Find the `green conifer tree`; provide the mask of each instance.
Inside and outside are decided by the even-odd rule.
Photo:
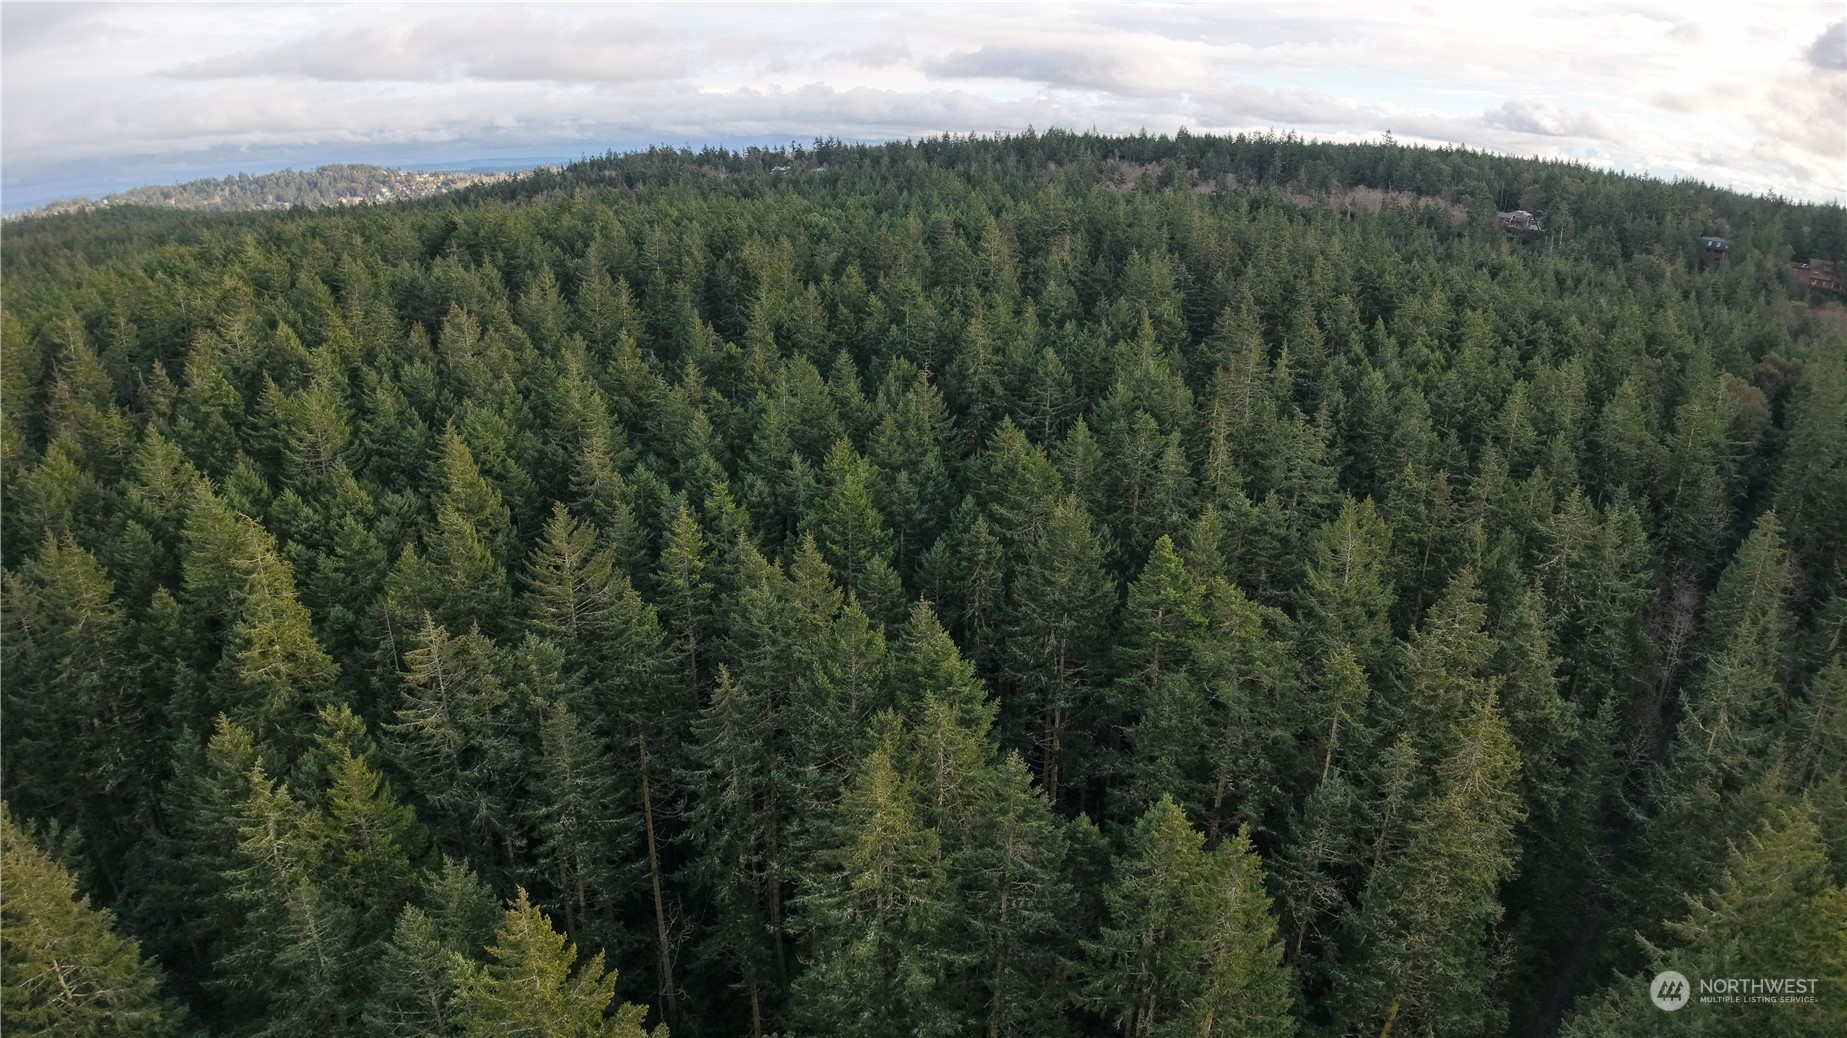
[[[1793,407],[1795,414],[1789,424],[1788,460],[1781,471],[1776,506],[1788,527],[1791,551],[1818,599],[1823,593],[1839,595],[1847,588],[1847,547],[1840,524],[1830,520],[1847,508],[1847,464],[1842,461],[1840,447],[1847,439],[1847,406],[1842,405],[1842,386],[1847,383],[1847,366],[1836,351],[1819,350],[1803,370]]]
[[[556,900],[567,931],[587,941],[613,945],[619,934],[613,923],[615,900],[638,889],[634,835],[638,813],[607,747],[562,701],[547,707],[539,722],[539,753],[531,778],[532,829],[539,846],[531,856],[537,874],[556,892]]]
[[[690,753],[694,768],[688,781],[696,796],[686,816],[685,840],[695,853],[689,876],[709,897],[714,915],[702,953],[723,962],[722,975],[741,990],[748,1003],[751,1034],[759,1038],[776,1017],[789,966],[783,906],[788,879],[785,775],[781,774],[780,734],[771,697],[737,681],[721,666],[717,688],[694,733],[697,740]]]
[[[244,917],[213,964],[212,987],[222,994],[232,1015],[261,1022],[254,1033],[279,1038],[348,1033],[360,1010],[360,924],[356,906],[322,880],[328,858],[339,846],[327,823],[256,765],[248,777],[248,794],[234,824],[239,840],[232,867],[224,876],[226,897],[244,910]]]
[[[985,767],[984,787],[979,796],[948,806],[967,818],[959,828],[972,837],[954,860],[966,910],[966,944],[979,958],[968,967],[978,982],[986,1034],[990,1037],[1058,1034],[1065,1028],[1063,1013],[1069,994],[1064,988],[1074,894],[1065,878],[1066,843],[1047,796],[1033,785],[1029,770],[1019,756],[1010,753]]]
[[[1645,866],[1633,875],[1631,886],[1645,919],[1667,917],[1684,893],[1708,888],[1716,881],[1726,843],[1740,840],[1759,824],[1763,802],[1745,794],[1774,773],[1773,785],[1781,785],[1784,745],[1782,718],[1790,565],[1775,513],[1765,513],[1720,579],[1706,607],[1704,636],[1709,649],[1704,670],[1689,690],[1667,765],[1657,774],[1653,794],[1659,810],[1640,839]]]
[[[361,1021],[369,1032],[403,1038],[458,1035],[457,988],[465,978],[456,961],[478,964],[501,916],[491,892],[468,869],[452,859],[445,859],[439,871],[427,877],[419,903],[405,905],[397,917],[390,939],[372,972],[372,991]]]
[[[878,618],[896,620],[895,610],[900,608],[901,591],[896,582],[891,531],[873,503],[869,466],[844,439],[835,443],[823,468],[819,496],[808,517],[809,531],[833,568],[837,582],[858,596],[863,606]]]
[[[1746,840],[1732,848],[1719,882],[1704,894],[1689,898],[1660,943],[1643,942],[1648,964],[1642,975],[1618,977],[1595,1001],[1587,999],[1561,1032],[1569,1038],[1612,1038],[1660,1033],[1662,1011],[1650,1002],[1651,976],[1669,969],[1684,975],[1691,986],[1717,978],[1816,978],[1816,989],[1789,999],[1726,1005],[1702,1003],[1696,991],[1688,991],[1690,1003],[1675,1011],[1675,1028],[1714,1038],[1768,1034],[1825,1034],[1838,1030],[1847,1016],[1829,993],[1830,980],[1847,973],[1847,896],[1831,876],[1827,846],[1812,809],[1800,805],[1772,815]]]
[[[941,859],[941,841],[921,816],[916,789],[897,769],[890,752],[882,749],[869,756],[842,798],[836,824],[842,843],[823,855],[807,896],[799,903],[803,928],[808,932],[809,964],[795,984],[792,1011],[797,1024],[850,1038],[881,1038],[896,1033],[935,1036],[961,1035],[973,1021],[953,1010],[955,992],[942,992],[938,985],[962,963],[962,952],[948,945],[949,928],[958,912],[956,893]]]
[[[481,966],[459,962],[457,1019],[464,1038],[483,1038],[511,1034],[541,1035],[550,1038],[666,1038],[665,1028],[644,1029],[646,1007],[626,1003],[612,1007],[617,974],[606,970],[601,951],[579,965],[576,946],[554,930],[550,919],[530,903],[523,890],[510,904],[488,952],[490,961]]]
[[[0,919],[0,1027],[13,1034],[58,1035],[85,1038],[127,1034],[154,1036],[182,1034],[185,1013],[162,991],[163,981],[158,965],[143,955],[137,942],[116,934],[113,913],[92,906],[88,897],[79,894],[74,877],[38,847],[15,824],[9,809],[0,807],[0,857],[7,881]]]
[[[454,636],[427,616],[406,654],[403,693],[393,721],[384,724],[384,749],[428,808],[432,834],[446,854],[499,853],[505,861],[511,850],[505,843],[514,824],[509,796],[523,767],[524,752],[514,735],[509,698],[494,644],[476,631]]]
[[[1406,801],[1402,847],[1387,844],[1385,860],[1371,871],[1357,907],[1346,913],[1343,962],[1336,969],[1332,1002],[1339,1028],[1366,1034],[1387,1025],[1413,1033],[1467,1035],[1495,1032],[1505,1025],[1505,1010],[1495,1000],[1496,973],[1486,943],[1502,912],[1497,889],[1514,868],[1513,829],[1521,814],[1516,788],[1520,762],[1491,692],[1472,703],[1461,703],[1442,757],[1433,758],[1435,789]]]
[[[339,670],[316,639],[307,610],[298,601],[291,567],[277,552],[274,539],[253,520],[245,519],[244,551],[230,560],[244,579],[238,593],[236,615],[227,637],[222,666],[226,673],[223,704],[232,717],[281,749],[299,748],[307,742],[306,720],[333,699]]]
[[[452,424],[444,430],[440,450],[440,489],[436,501],[437,511],[451,510],[472,527],[495,560],[504,566],[509,560],[514,541],[513,520],[500,492],[485,479],[469,446]]]
[[[344,744],[333,747],[327,775],[325,821],[331,841],[329,866],[318,877],[360,912],[360,927],[371,941],[383,941],[388,922],[418,888],[417,868],[427,852],[429,839],[409,806],[399,803],[389,783],[373,767],[367,756]],[[355,726],[363,724],[343,707],[341,712],[323,711],[323,724],[333,717]],[[333,741],[323,733],[322,746]]]
[[[1105,570],[1103,545],[1083,507],[1073,495],[1058,507],[1040,538],[1027,547],[1014,582],[1005,663],[1008,682],[1020,692],[1017,744],[1028,749],[1038,764],[1038,783],[1055,804],[1063,783],[1083,784],[1095,768],[1095,750],[1089,738],[1107,661],[1101,652],[1117,593]]]
[[[94,845],[116,853],[114,827],[137,828],[147,820],[134,817],[151,807],[152,782],[159,766],[152,745],[151,721],[128,668],[134,647],[129,620],[100,564],[67,535],[47,538],[17,572],[5,574],[6,622],[0,636],[8,678],[5,683],[6,735],[5,784],[12,804],[40,816],[80,823]]]
[[[1165,798],[1150,807],[1137,824],[1106,896],[1110,918],[1096,941],[1087,945],[1082,1000],[1127,1036],[1231,1035],[1293,1035],[1297,1030],[1273,915],[1256,854],[1244,832],[1207,852],[1203,835],[1189,825],[1182,809]]]
[[[689,509],[682,503],[672,519],[654,575],[655,597],[672,650],[678,661],[681,683],[689,695],[696,696],[703,690],[712,666],[713,642],[712,585],[706,574],[710,559],[705,535]]]
[[[1344,645],[1366,672],[1377,678],[1386,678],[1391,631],[1389,614],[1393,599],[1390,573],[1391,533],[1376,513],[1370,500],[1359,502],[1348,499],[1337,518],[1321,527],[1311,540],[1312,559],[1306,571],[1300,608],[1310,652],[1314,658],[1325,660]]]
[[[1133,753],[1124,764],[1129,780],[1129,795],[1133,806],[1151,805],[1165,793],[1198,804],[1206,798],[1205,777],[1201,772],[1209,736],[1199,722],[1205,711],[1204,691],[1190,671],[1192,652],[1206,628],[1204,590],[1186,569],[1169,536],[1157,540],[1139,577],[1129,587],[1118,644],[1117,679],[1111,691],[1111,706],[1127,726]]]

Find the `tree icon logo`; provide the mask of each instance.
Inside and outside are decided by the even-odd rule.
[[[1650,998],[1659,1009],[1671,1012],[1682,1008],[1690,998],[1690,988],[1686,977],[1678,972],[1670,970],[1659,973],[1650,984]]]

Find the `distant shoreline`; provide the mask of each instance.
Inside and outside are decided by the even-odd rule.
[[[80,197],[58,200],[5,215],[8,220],[70,213],[89,212],[125,206],[205,212],[231,212],[281,210],[298,207],[325,208],[384,203],[425,198],[478,184],[502,181],[518,175],[518,171],[473,169],[422,170],[364,164],[328,164],[305,170],[288,169],[262,174],[239,173],[220,178],[202,178],[171,185],[148,185],[95,198]]]

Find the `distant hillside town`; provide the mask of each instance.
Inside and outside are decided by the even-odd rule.
[[[145,186],[95,199],[73,199],[51,203],[19,215],[34,216],[88,211],[124,206],[136,206],[217,212],[287,209],[298,205],[315,208],[389,202],[424,198],[476,184],[506,180],[514,173],[420,172],[362,164],[336,164],[305,171],[289,169],[263,175],[238,174],[223,178],[206,178],[175,185]]]

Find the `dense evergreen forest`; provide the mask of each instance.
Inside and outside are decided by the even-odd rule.
[[[1786,281],[1791,257],[1847,257],[1847,215],[1829,208],[1470,152],[1312,144],[1289,137],[1102,137],[1055,133],[886,145],[620,155],[401,206],[227,216],[118,209],[9,224],[4,251],[4,1026],[10,1034],[433,1035],[1147,1036],[1825,1035],[1847,1029],[1847,338]],[[1646,982],[1663,968],[1697,976],[1820,977],[1817,1001],[1655,1009]],[[1492,211],[1517,205],[1543,213],[1545,235],[1505,235]],[[1730,260],[1704,265],[1698,235],[1731,237]]]

